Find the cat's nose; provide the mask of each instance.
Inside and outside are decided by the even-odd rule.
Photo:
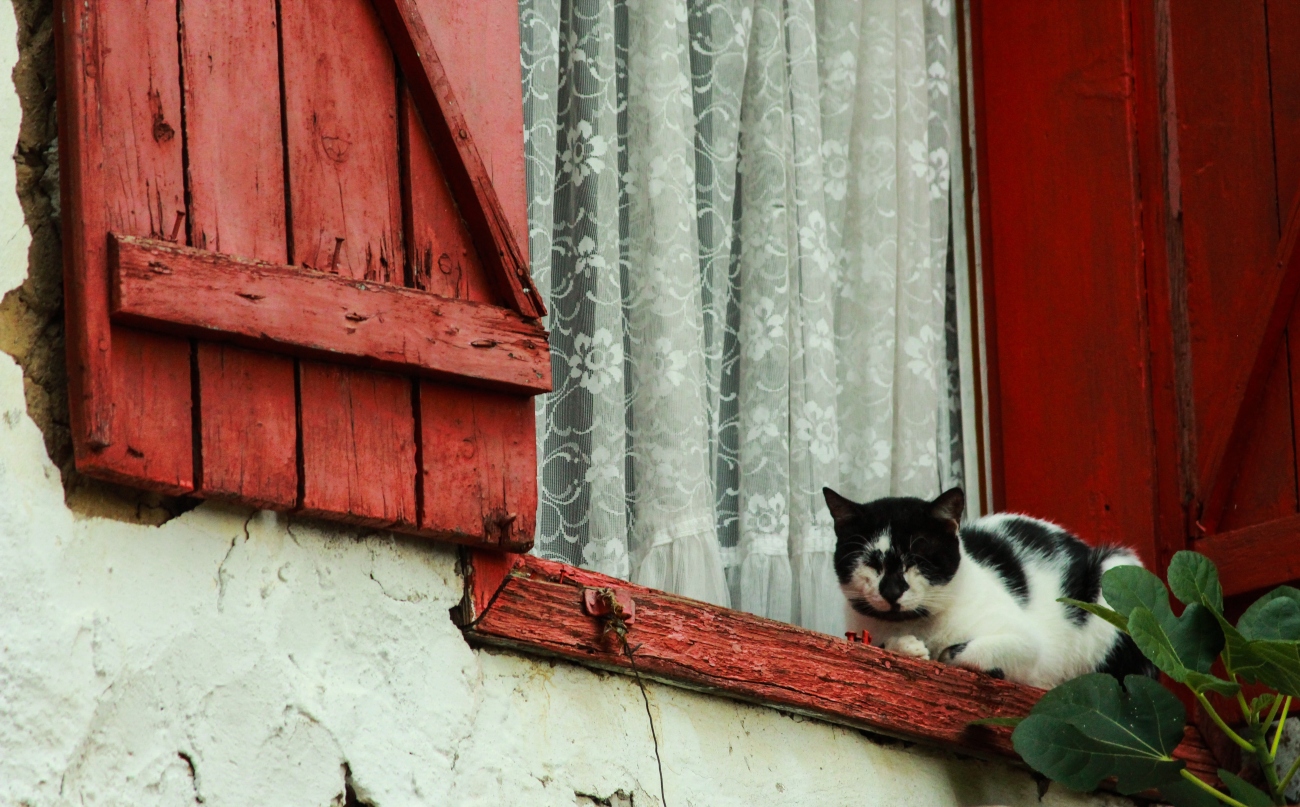
[[[896,577],[887,577],[881,581],[879,588],[879,592],[882,598],[892,604],[896,604],[901,596],[909,589],[908,583],[900,576]]]

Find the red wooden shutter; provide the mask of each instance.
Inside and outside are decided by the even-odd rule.
[[[1295,307],[1300,262],[1300,13],[1288,2],[1224,4],[1211,0],[1051,3],[973,2],[983,255],[990,315],[991,415],[998,428],[1001,505],[1059,519],[1091,539],[1125,540],[1161,569],[1177,549],[1196,547],[1218,562],[1228,592],[1241,592],[1300,578],[1300,490],[1297,479],[1296,417],[1300,414],[1300,311]]]
[[[550,362],[541,301],[528,275],[517,8],[513,0],[468,3],[427,0],[131,0],[86,3],[64,0],[58,37],[72,427],[78,468],[92,475],[174,494],[188,493],[478,544],[524,549],[531,541],[536,502],[532,395],[550,390]]]

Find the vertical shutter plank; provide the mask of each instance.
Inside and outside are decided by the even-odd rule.
[[[396,78],[393,56],[372,5],[356,0],[282,0],[286,130],[291,209],[292,263],[360,279],[401,284],[403,279],[402,218]],[[415,426],[410,379],[304,361],[300,365],[303,512],[374,525],[415,525]]]
[[[1267,5],[1272,112],[1275,147],[1278,207],[1281,221],[1288,215],[1288,208],[1300,187],[1300,3],[1275,0]],[[1292,415],[1292,425],[1300,415],[1300,305],[1292,313],[1289,321],[1286,348],[1289,353]],[[1295,434],[1293,446],[1300,466],[1300,434]]]
[[[358,279],[401,284],[403,266],[395,69],[391,51],[371,3],[357,0],[282,0],[287,128],[292,206],[293,263]]]
[[[265,509],[286,510],[294,507],[297,497],[297,433],[294,364],[291,359],[223,344],[199,343],[197,363],[201,386],[202,496],[233,499]]]
[[[509,224],[520,240],[520,248],[526,251],[528,246],[527,194],[523,142],[523,114],[518,5],[506,2],[414,0],[467,122]]]
[[[301,362],[301,385],[303,445],[304,513],[376,527],[403,526],[408,529],[417,524],[414,484],[415,438],[410,379],[380,373],[359,371],[340,366],[306,361]]]
[[[487,543],[509,549],[526,549],[533,536],[537,502],[533,399],[423,382],[420,389],[423,505],[421,531],[469,543]]]
[[[275,0],[187,0],[183,7],[183,48],[192,246],[279,263],[287,262],[283,160]],[[266,508],[290,509],[297,498],[297,442],[293,363],[289,360],[232,346],[201,342],[197,347],[201,414],[201,495],[237,499]]]
[[[403,152],[407,180],[404,185],[410,212],[408,219],[411,229],[409,236],[412,287],[453,298],[502,305],[483,269],[470,235],[442,171],[424,126],[408,91],[404,90],[402,96],[405,145]]]
[[[985,0],[971,4],[980,158],[980,217],[984,225],[984,281],[990,333],[991,419],[1002,427],[990,437],[1000,448],[1003,484],[1001,508],[1047,515],[1093,542],[1118,541],[1136,548],[1149,564],[1156,560],[1152,411],[1149,387],[1139,179],[1133,163],[1131,21],[1127,2],[1090,0],[1054,3]],[[1033,126],[1025,126],[1025,110],[1032,110]]]
[[[71,50],[61,69],[84,64],[80,76],[62,76],[64,96],[73,107],[64,126],[64,147],[72,174],[65,186],[72,201],[68,217],[67,272],[71,403],[77,464],[83,472],[169,493],[192,490],[193,470],[190,387],[190,342],[109,325],[107,298],[107,231],[169,237],[177,216],[184,208],[176,7],[174,2],[124,0],[114,5],[69,3],[63,6],[63,46]]]
[[[1280,436],[1255,443],[1255,455],[1238,454],[1236,468],[1223,465],[1245,376],[1236,369],[1254,362],[1255,357],[1241,355],[1269,314],[1259,309],[1271,280],[1279,230],[1273,157],[1265,12],[1263,0],[1228,4],[1207,0],[1181,0],[1170,5],[1183,221],[1196,421],[1196,451],[1201,498],[1212,495],[1216,477],[1237,473],[1247,462],[1279,470],[1291,467],[1275,490],[1280,508],[1283,495],[1295,496],[1293,447],[1279,435],[1290,432],[1280,420],[1259,423],[1258,430]],[[1236,519],[1250,516],[1236,507]]]
[[[422,381],[419,396],[421,439],[422,532],[460,541],[520,550],[529,548],[534,533],[537,503],[534,405],[531,399]],[[453,3],[417,0],[417,5],[451,83],[510,225],[526,251],[528,233],[517,7],[509,3]],[[431,173],[436,159],[416,114],[409,114],[412,189],[424,191],[425,207],[413,198],[414,250],[424,248],[420,238],[447,237],[448,230],[439,218],[449,202],[442,195],[445,184],[421,188],[422,161]],[[469,287],[469,298],[500,303],[490,285]],[[469,240],[468,232],[458,228],[455,238]]]
[[[113,350],[113,403],[115,412],[112,445],[98,456],[93,466],[97,476],[125,484],[144,487],[172,495],[187,493],[192,490],[192,451],[190,345],[189,341],[116,326],[112,328]]]

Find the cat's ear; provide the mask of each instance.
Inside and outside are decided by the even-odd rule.
[[[836,527],[841,527],[853,521],[860,514],[858,505],[825,486],[823,492],[828,508],[834,520]]]
[[[964,508],[965,502],[964,493],[960,487],[954,487],[939,495],[931,505],[931,515],[935,518],[947,522],[951,532],[956,533]]]

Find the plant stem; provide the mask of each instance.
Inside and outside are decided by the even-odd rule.
[[[1275,759],[1283,728],[1286,722],[1292,699],[1291,696],[1287,696],[1282,709],[1281,717],[1278,724],[1271,747],[1270,753]],[[1274,715],[1270,712],[1270,719],[1265,725],[1266,727],[1271,724]]]
[[[1214,709],[1203,693],[1195,692],[1195,696],[1202,707],[1215,723],[1228,738],[1238,745],[1244,750],[1252,753],[1256,751],[1256,747],[1251,743],[1241,737],[1227,725]],[[1242,710],[1244,714],[1249,714],[1248,706]]]
[[[1285,805],[1285,800],[1283,796],[1276,769],[1274,756],[1270,752],[1270,747],[1267,737],[1267,726],[1252,722],[1251,732],[1255,747],[1255,754],[1258,760],[1270,793],[1275,805]]]
[[[1272,725],[1273,720],[1275,719],[1278,708],[1281,704],[1282,700],[1275,699],[1270,709],[1267,718],[1262,722],[1266,726]],[[1289,709],[1290,698],[1288,697],[1286,700]]]
[[[1180,775],[1185,779],[1231,807],[1246,807],[1248,806],[1229,796],[1222,793],[1213,787],[1203,781],[1186,769],[1180,770]]]
[[[1257,716],[1253,713],[1244,697],[1243,692],[1239,689],[1236,694],[1237,699],[1244,719],[1249,726],[1254,726],[1257,721]]]

